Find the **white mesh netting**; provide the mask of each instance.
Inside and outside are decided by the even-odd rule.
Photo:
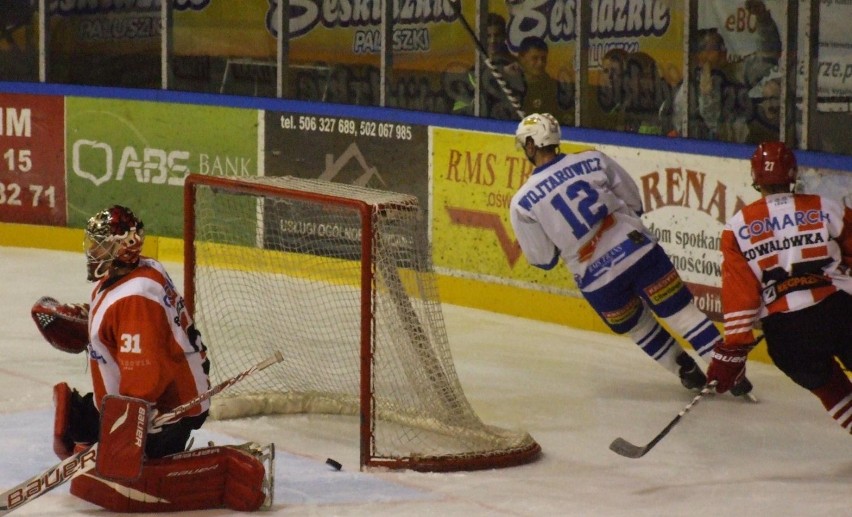
[[[422,214],[415,197],[343,184],[287,177],[232,180],[191,176],[186,188],[194,190],[192,207],[187,207],[187,226],[194,229],[194,238],[185,244],[193,257],[187,261],[187,295],[194,305],[195,319],[212,357],[211,381],[218,383],[280,350],[286,358],[283,363],[246,379],[214,399],[211,413],[215,419],[278,413],[325,413],[370,416],[361,429],[362,458],[365,464],[426,470],[449,470],[498,467],[531,461],[539,453],[539,446],[527,433],[486,426],[473,411],[461,388],[450,352]],[[364,239],[373,257],[362,269]],[[364,232],[363,215],[367,215],[372,231]]]

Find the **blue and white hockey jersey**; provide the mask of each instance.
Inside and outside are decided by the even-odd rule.
[[[536,168],[526,182],[513,197],[510,207],[510,220],[526,260],[532,265],[545,269],[554,268],[560,256],[574,275],[577,285],[584,291],[593,291],[619,275],[653,248],[654,238],[638,217],[642,215],[642,204],[639,190],[634,181],[620,165],[600,151],[585,151],[570,155],[560,154],[551,162]]]

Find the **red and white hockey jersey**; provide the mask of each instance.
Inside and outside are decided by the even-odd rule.
[[[753,342],[752,331],[755,321],[774,313],[795,311],[812,306],[839,290],[852,293],[852,210],[826,197],[802,194],[772,194],[745,207],[727,222],[721,237],[722,265],[722,299],[726,344],[734,346]]]
[[[168,411],[192,399],[211,387],[204,369],[206,350],[185,307],[183,298],[178,292],[162,264],[150,258],[142,257],[138,266],[132,272],[116,280],[108,278],[100,280],[93,291],[89,319],[91,342],[89,349],[95,401],[98,408],[106,394],[118,394],[142,399],[151,402],[161,412]],[[209,408],[209,401],[205,401],[187,414],[196,415]]]

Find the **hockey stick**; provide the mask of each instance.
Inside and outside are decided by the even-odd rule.
[[[717,382],[713,381],[703,387],[701,391],[697,394],[689,404],[683,408],[673,420],[645,446],[638,446],[631,443],[620,437],[616,438],[610,445],[611,450],[622,456],[635,459],[643,456],[648,452],[672,430],[682,418],[695,405],[716,386]]]
[[[610,449],[620,455],[630,458],[639,458],[643,456],[653,448],[657,443],[663,439],[680,420],[695,405],[707,394],[715,388],[717,381],[713,380],[702,388],[702,389],[686,407],[655,437],[646,446],[638,446],[631,443],[620,437],[616,438],[610,445]],[[749,352],[766,337],[763,334],[746,346]],[[750,392],[742,395],[747,399],[753,402],[757,402],[757,400]]]
[[[3,493],[0,505],[0,516],[5,515],[36,498],[41,496],[55,488],[87,472],[95,467],[98,445],[96,443],[86,449],[67,458],[53,467],[23,482],[17,486]],[[281,352],[276,352],[273,356],[263,361],[231,378],[226,380],[184,404],[154,418],[151,424],[155,427],[170,423],[197,405],[253,374],[285,359]]]
[[[486,65],[489,69],[503,92],[514,108],[520,119],[522,119],[526,116],[519,102],[505,80],[502,74],[492,62],[488,56],[488,51],[461,12],[461,0],[449,0],[449,3],[459,18],[464,27],[479,49]]]

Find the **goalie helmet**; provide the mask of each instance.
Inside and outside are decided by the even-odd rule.
[[[559,123],[551,114],[545,113],[540,114],[531,114],[522,119],[515,132],[516,146],[519,150],[524,148],[528,137],[532,138],[536,147],[542,147],[559,145],[561,134]]]
[[[104,277],[116,267],[131,267],[138,264],[141,251],[144,240],[144,224],[130,209],[119,205],[115,205],[97,213],[88,220],[85,230],[84,247],[87,259],[88,281],[94,281]]]
[[[793,152],[782,142],[765,142],[758,145],[751,159],[751,171],[754,186],[773,185],[783,185],[795,183],[797,176],[797,163]]]

